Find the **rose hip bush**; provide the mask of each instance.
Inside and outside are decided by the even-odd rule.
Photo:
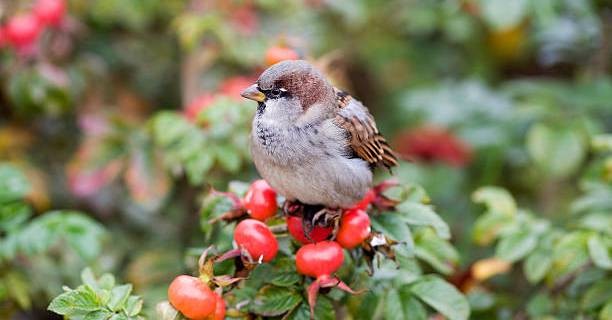
[[[291,318],[314,318],[391,319],[485,319],[610,319],[611,188],[612,79],[610,75],[610,7],[607,1],[499,1],[471,0],[374,2],[370,1],[188,0],[13,0],[0,2],[0,319],[179,319],[187,315],[212,319]],[[381,131],[404,161],[390,174],[376,169],[376,184],[358,204],[344,210],[336,225],[313,223],[260,179],[252,164],[248,146],[250,125],[257,106],[238,95],[269,65],[285,59],[308,59],[336,85],[368,105]],[[168,294],[175,278],[192,277],[195,290]],[[203,296],[185,296],[189,292],[205,292],[206,303],[183,303]],[[318,270],[319,258],[330,263]],[[310,255],[325,247],[325,255]]]

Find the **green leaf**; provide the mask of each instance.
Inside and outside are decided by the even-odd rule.
[[[495,295],[483,289],[479,288],[471,289],[467,295],[467,297],[471,310],[476,311],[482,311],[487,310],[494,306],[495,302]]]
[[[599,314],[599,320],[612,320],[612,300],[611,300],[607,302],[601,310]]]
[[[113,319],[110,317],[113,317],[114,313],[110,311],[106,310],[95,310],[97,311],[90,312],[86,314],[83,318],[83,320],[104,320]]]
[[[472,201],[483,204],[487,207],[488,211],[501,214],[508,216],[512,216],[516,214],[517,210],[516,202],[510,193],[506,190],[502,188],[490,186],[486,186],[478,189],[472,194]]]
[[[143,299],[137,296],[130,296],[125,304],[124,311],[128,316],[132,317],[137,315],[141,312],[143,305]]]
[[[404,202],[397,206],[397,211],[401,214],[401,218],[409,224],[423,226],[432,226],[434,229],[442,239],[450,239],[451,236],[449,226],[432,210],[431,206],[424,205],[419,203],[411,202]]]
[[[3,278],[4,283],[9,289],[8,295],[13,298],[21,308],[25,309],[29,309],[32,303],[29,292],[30,286],[28,280],[22,274],[15,272],[8,272]]]
[[[590,259],[587,246],[587,241],[591,234],[590,232],[577,231],[565,234],[562,238],[557,241],[553,249],[553,263],[547,275],[547,279],[549,282],[553,282],[560,278],[568,275],[582,267],[588,263]]]
[[[217,146],[214,148],[217,160],[220,165],[227,171],[231,173],[237,172],[240,168],[242,161],[240,154],[233,146],[228,145],[224,146]]]
[[[301,280],[301,276],[294,271],[288,271],[286,272],[276,272],[272,274],[269,283],[281,287],[288,287],[293,285],[297,283]]]
[[[76,313],[96,311],[101,307],[95,292],[90,287],[82,286],[74,290],[70,290],[61,294],[53,299],[47,309],[61,315],[65,315],[69,316]]]
[[[251,310],[256,313],[263,316],[277,316],[283,314],[297,306],[302,300],[301,295],[294,291],[289,289],[273,286],[266,286],[259,290],[251,307]]]
[[[411,286],[411,292],[424,302],[451,320],[461,320],[468,319],[470,312],[468,301],[454,286],[443,280],[434,276],[426,276]]]
[[[587,309],[592,309],[604,304],[612,300],[612,279],[606,279],[596,283],[588,289],[582,298],[581,303],[582,308]]]
[[[588,243],[588,247],[591,258],[596,266],[603,269],[608,269],[606,270],[612,269],[612,259],[610,258],[609,251],[604,242],[602,238],[598,234],[594,234],[589,238]]]
[[[124,285],[116,286],[111,290],[111,294],[110,299],[107,305],[112,311],[117,311],[123,308],[132,290],[132,284],[126,284]]]
[[[387,293],[383,302],[384,306],[383,314],[385,319],[390,319],[423,320],[427,319],[427,314],[423,305],[412,295],[410,291],[405,290],[399,291],[395,289],[391,289]]]
[[[527,279],[530,283],[534,284],[542,280],[550,268],[552,264],[552,250],[549,250],[541,248],[537,248],[528,256],[523,265],[523,270],[525,274]]]
[[[478,218],[474,224],[472,236],[475,242],[480,245],[488,245],[494,241],[505,228],[512,226],[515,221],[514,217],[493,212],[488,212]]]
[[[535,234],[526,230],[517,232],[516,232],[502,238],[496,248],[496,256],[506,261],[513,262],[520,260],[531,252],[536,247],[538,238]]]
[[[529,131],[527,137],[527,149],[531,157],[538,166],[553,177],[564,177],[573,173],[581,164],[585,156],[585,146],[581,135],[577,132],[575,128],[554,128],[541,124],[535,124]]]
[[[331,302],[327,297],[323,296],[319,296],[317,299],[317,303],[315,306],[314,314],[314,319],[320,319],[331,320],[336,319],[334,310],[333,306]],[[308,303],[303,302],[291,311],[287,316],[282,319],[286,320],[310,320],[310,309]]]
[[[453,246],[445,240],[439,238],[436,233],[429,229],[422,229],[416,234],[415,239],[416,247],[415,252],[417,257],[427,262],[439,272],[447,275],[452,273],[456,264],[459,259],[459,255]]]
[[[14,202],[12,203],[7,203],[0,205],[0,231],[8,232],[11,231],[16,230],[24,224],[28,219],[31,215],[30,207],[26,204],[21,202]]]
[[[24,198],[29,191],[31,187],[25,175],[14,166],[5,163],[0,165],[0,203],[3,203]]]

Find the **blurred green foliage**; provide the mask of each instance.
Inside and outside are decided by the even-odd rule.
[[[59,26],[42,31],[35,51],[25,54],[0,43],[0,300],[1,316],[42,317],[52,297],[61,293],[63,283],[76,288],[79,271],[88,265],[98,273],[113,272],[145,299],[142,314],[152,317],[155,304],[166,298],[167,285],[176,274],[194,269],[199,249],[215,242],[221,251],[231,247],[232,226],[210,225],[210,216],[228,209],[229,202],[208,195],[209,188],[244,193],[244,185],[233,181],[248,181],[257,177],[246,146],[255,105],[241,100],[236,93],[266,67],[266,52],[273,47],[289,47],[317,65],[336,84],[364,102],[375,116],[380,129],[404,157],[412,159],[393,171],[403,185],[422,185],[431,199],[412,199],[397,216],[381,215],[372,220],[374,228],[407,243],[398,250],[400,270],[387,260],[371,278],[347,266],[341,276],[371,289],[363,296],[349,297],[333,293],[320,299],[316,313],[324,318],[334,311],[360,319],[403,317],[424,318],[435,312],[451,318],[462,314],[448,311],[465,294],[474,319],[539,319],[612,318],[610,255],[612,248],[612,80],[611,75],[612,9],[608,1],[532,0],[343,1],[299,0],[172,0],[168,1],[68,0],[68,14]],[[295,319],[309,316],[298,284],[292,282],[290,297],[282,297]],[[33,0],[0,2],[0,25],[4,26],[11,16],[30,10]],[[509,268],[481,278],[475,270],[491,261],[491,257]],[[258,283],[235,293],[267,302],[268,296],[257,296]],[[257,273],[281,266],[262,266]],[[255,273],[250,281],[263,283]]]

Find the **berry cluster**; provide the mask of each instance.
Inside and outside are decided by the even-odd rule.
[[[58,27],[64,19],[66,12],[66,4],[65,0],[37,0],[30,11],[16,14],[8,18],[4,25],[0,26],[0,48],[8,45],[21,54],[25,54],[33,52],[40,35],[45,28],[50,27]]]
[[[196,278],[184,275],[177,277],[170,287],[168,295],[170,303],[178,310],[191,319],[203,319],[225,313],[225,305],[220,296],[224,286],[230,286],[248,276],[249,272],[259,264],[271,262],[276,256],[280,246],[274,233],[289,233],[299,247],[295,255],[295,266],[298,273],[313,279],[307,291],[308,303],[313,314],[319,289],[334,287],[353,294],[357,293],[335,275],[344,262],[344,249],[354,249],[360,247],[366,252],[371,249],[370,240],[377,235],[371,231],[370,218],[366,211],[371,205],[378,206],[384,198],[380,193],[386,186],[372,188],[361,201],[351,208],[342,210],[336,224],[324,225],[315,224],[300,215],[292,214],[286,203],[284,212],[286,225],[278,224],[267,226],[266,221],[279,221],[274,218],[279,211],[276,193],[265,180],[256,180],[250,185],[243,198],[231,193],[215,193],[228,197],[234,204],[234,209],[218,219],[228,222],[239,221],[235,227],[233,237],[235,249],[231,250],[209,260],[200,259],[200,277]],[[236,259],[238,269],[233,277],[227,276],[215,277],[212,273],[212,265],[228,259]],[[211,288],[218,287],[217,297]],[[221,302],[224,308],[218,307]]]

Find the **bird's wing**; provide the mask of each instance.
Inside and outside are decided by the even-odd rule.
[[[396,156],[385,139],[379,132],[373,117],[365,106],[360,102],[344,92],[336,89],[337,112],[334,121],[337,125],[346,130],[350,135],[349,145],[358,157],[363,159],[372,165],[383,165],[388,168],[398,165]]]

